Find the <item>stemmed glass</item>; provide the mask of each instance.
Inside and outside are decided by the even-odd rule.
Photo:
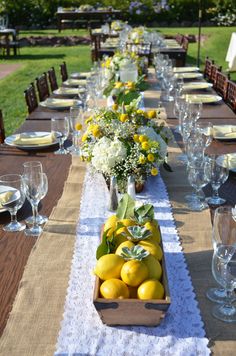
[[[37,219],[38,205],[45,191],[45,181],[47,185],[47,179],[46,174],[41,172],[35,171],[28,171],[30,172],[24,174],[23,179],[24,177],[26,196],[30,203],[31,203],[33,214],[33,223],[32,227],[28,228],[24,231],[27,236],[32,236],[36,237],[39,236],[42,231],[42,227],[38,224]]]
[[[214,251],[220,246],[225,245],[233,245],[236,249],[236,224],[234,208],[227,206],[220,206],[215,211],[213,224],[212,235],[212,240]],[[227,294],[225,288],[214,287],[208,289],[206,294],[209,299],[214,302],[220,303],[224,303],[227,297]]]
[[[205,147],[204,152],[207,147],[210,146],[211,143],[213,139],[213,124],[210,122],[198,122],[196,125],[196,129],[199,133],[200,134],[202,139],[204,142]]]
[[[210,160],[211,164],[210,163],[211,184],[213,191],[213,196],[207,198],[206,200],[208,204],[215,206],[225,204],[226,200],[220,197],[218,191],[220,187],[223,183],[225,183],[228,178],[229,172],[228,167],[228,163],[226,162],[225,161],[224,165],[219,165],[217,162],[217,156],[211,156]]]
[[[195,190],[196,194],[196,198],[189,202],[188,206],[190,210],[195,211],[200,211],[204,209],[205,208],[205,204],[199,199],[199,194],[202,188],[209,183],[210,179],[209,165],[209,161],[200,159],[201,160],[196,160],[191,162],[188,167],[188,179],[190,184]]]
[[[191,115],[193,122],[196,123],[199,119],[201,115],[202,111],[202,103],[193,103],[190,101],[189,103],[190,107]]]
[[[17,216],[17,211],[21,208],[24,203],[25,199],[25,194],[24,183],[21,175],[15,174],[9,174],[0,176],[0,184],[1,188],[0,199],[1,206],[10,212],[11,218],[11,222],[3,227],[3,231],[14,232],[21,231],[25,229],[26,225],[17,221],[16,214]]]
[[[55,136],[59,138],[59,150],[55,151],[55,154],[68,154],[68,149],[67,151],[64,147],[64,141],[68,138],[69,132],[69,120],[67,117],[61,118],[57,117],[59,118],[52,118],[51,121],[51,130],[55,135]]]
[[[33,172],[43,173],[43,170],[42,165],[40,161],[31,161],[23,163],[23,176],[28,174],[32,174],[30,173]],[[38,212],[38,207],[36,207],[36,212],[35,216],[36,221],[39,225],[44,224],[48,220],[47,216],[41,215]],[[46,196],[48,189],[48,183],[46,173],[44,176],[44,182],[41,193],[40,201]],[[27,224],[33,224],[34,222],[34,216],[30,216],[25,220]]]
[[[72,131],[72,135],[73,143],[71,147],[69,147],[69,151],[73,154],[78,155],[80,154],[80,151],[78,145],[78,140],[81,129],[82,131],[83,123],[83,112],[82,107],[75,106],[77,107],[71,107],[70,110],[70,115],[69,119],[70,123],[70,127]]]
[[[232,304],[233,300],[232,295],[236,286],[236,248],[232,245],[228,245],[220,244],[215,248],[212,261],[212,272],[215,279],[226,291],[227,295],[224,304],[219,304],[214,306],[212,312],[213,316],[218,319],[229,323],[236,322],[236,307]]]

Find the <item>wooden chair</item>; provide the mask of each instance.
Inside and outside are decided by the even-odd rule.
[[[46,73],[43,73],[41,76],[36,78],[36,84],[38,92],[40,102],[41,101],[43,101],[47,99],[50,95],[49,88],[48,84],[47,77]]]
[[[35,88],[34,83],[31,83],[29,87],[24,91],[24,94],[29,114],[35,110],[38,106],[38,101]]]
[[[52,92],[57,89],[58,89],[58,87],[56,75],[54,67],[53,67],[49,69],[48,73],[48,77],[50,85],[51,90]]]
[[[0,144],[4,143],[5,137],[5,132],[3,119],[2,112],[0,109]]]
[[[187,37],[185,36],[183,36],[182,45],[182,47],[187,53],[188,49],[189,41]]]
[[[205,65],[203,75],[204,73],[204,78],[208,80],[210,79],[212,66],[214,64],[214,60],[209,59],[209,57],[206,57],[205,61]]]
[[[178,44],[182,45],[184,37],[182,34],[177,34],[175,38],[178,43]]]
[[[227,105],[235,112],[236,112],[236,83],[232,81],[229,80],[228,83],[226,96],[225,100]]]
[[[216,79],[216,75],[217,71],[220,72],[221,72],[222,68],[223,67],[213,64],[212,64],[211,68],[211,72],[210,76],[208,80],[210,81],[208,82],[214,83]]]
[[[66,81],[68,78],[68,74],[66,62],[64,61],[60,66],[60,70],[62,82]]]
[[[216,71],[216,78],[214,82],[213,87],[218,94],[225,100],[226,98],[228,84],[229,76],[228,76],[223,73],[219,71]]]

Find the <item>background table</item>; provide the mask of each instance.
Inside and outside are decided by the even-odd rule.
[[[226,57],[226,62],[228,62],[228,68],[232,71],[236,71],[236,32],[233,32],[231,36],[231,38],[228,49]]]

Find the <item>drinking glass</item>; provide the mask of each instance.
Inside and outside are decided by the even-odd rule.
[[[31,172],[34,172],[43,173],[43,170],[42,165],[40,161],[31,161],[23,163],[23,176],[26,174],[31,174]],[[46,222],[48,219],[46,216],[38,214],[38,210],[36,213],[36,220],[38,224],[42,224]],[[48,186],[47,177],[45,173],[45,176],[44,181],[45,179],[44,186],[44,192],[42,192],[41,201],[46,195],[48,190]],[[34,220],[34,218],[32,215],[25,220],[27,224],[33,224]]]
[[[213,126],[212,122],[208,122],[203,121],[205,122],[198,122],[196,125],[196,129],[199,133],[204,141],[205,145],[205,147],[204,151],[211,143],[213,139]]]
[[[192,120],[196,123],[200,117],[202,112],[202,103],[192,103],[191,101],[189,102],[190,106]]]
[[[37,219],[38,209],[38,205],[42,197],[45,193],[45,182],[47,182],[47,179],[45,173],[32,171],[25,174],[24,173],[23,179],[24,177],[26,196],[30,203],[32,207],[33,215],[33,223],[32,227],[28,228],[24,231],[27,236],[32,236],[36,237],[39,236],[42,231],[42,227],[38,224]]]
[[[196,160],[191,162],[188,167],[188,179],[190,184],[194,189],[196,193],[196,199],[193,200],[189,202],[188,206],[190,210],[195,211],[201,211],[205,208],[205,204],[199,199],[199,195],[202,188],[209,183],[210,179],[210,172],[208,165],[209,165],[209,161],[200,159],[201,160]]]
[[[55,151],[55,154],[68,154],[68,150],[64,148],[64,141],[68,138],[69,132],[69,119],[66,117],[62,118],[52,118],[51,121],[51,130],[59,139],[59,150]]]
[[[233,300],[232,295],[236,286],[236,248],[232,245],[228,245],[220,244],[215,248],[212,260],[212,272],[215,279],[226,291],[227,295],[224,304],[219,304],[213,307],[212,314],[214,317],[222,321],[231,323],[232,322],[236,322],[236,307],[232,304]]]
[[[21,175],[15,174],[9,174],[0,176],[0,184],[1,188],[0,199],[1,206],[10,212],[11,218],[11,222],[3,227],[3,231],[14,232],[21,231],[26,228],[25,224],[18,222],[16,216],[18,211],[23,205],[25,200],[25,196],[24,183]]]
[[[80,151],[78,145],[78,140],[80,133],[82,129],[83,123],[83,111],[82,107],[81,107],[75,106],[77,107],[71,107],[70,110],[70,115],[69,119],[70,123],[70,127],[72,131],[72,137],[73,143],[71,147],[69,147],[69,152],[70,150],[71,154],[79,155],[80,153]]]
[[[236,228],[235,211],[233,207],[227,206],[220,206],[215,211],[213,224],[212,235],[212,241],[214,250],[216,250],[219,246],[224,245],[233,245],[236,249]],[[214,302],[220,303],[224,303],[227,297],[227,293],[225,288],[213,287],[208,289],[206,294],[209,299]]]
[[[221,205],[225,203],[227,201],[226,200],[220,197],[218,191],[220,187],[223,183],[225,183],[228,178],[229,172],[227,160],[224,164],[224,166],[219,165],[217,162],[217,156],[211,156],[210,160],[211,164],[210,166],[211,174],[211,181],[210,181],[213,191],[213,196],[209,197],[206,199],[208,203],[209,204],[213,206]]]

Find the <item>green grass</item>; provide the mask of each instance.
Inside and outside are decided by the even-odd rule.
[[[27,114],[27,110],[23,93],[29,84],[38,76],[52,66],[56,68],[59,85],[60,84],[59,65],[62,61],[66,61],[69,72],[76,71],[87,70],[91,67],[90,52],[90,47],[85,45],[71,47],[25,47],[21,48],[19,57],[7,59],[1,59],[1,63],[20,63],[22,67],[4,79],[0,80],[0,107],[3,111],[6,134],[8,135],[15,131],[21,124],[24,120]],[[202,28],[202,33],[205,39],[202,44],[201,49],[201,65],[203,66],[205,55],[215,60],[216,63],[223,66],[223,70],[227,68],[227,64],[225,58],[230,38],[232,32],[236,32],[236,27],[220,28],[221,27]],[[185,34],[198,34],[198,28],[163,28],[159,31],[164,34],[174,35],[179,32]],[[20,35],[21,37],[25,36],[58,35],[58,30],[38,30],[36,31],[22,31]],[[191,43],[189,46],[187,62],[196,66],[197,48],[197,43]],[[61,32],[61,36],[78,35],[87,35],[86,30],[66,30]],[[231,77],[236,81],[236,72]]]

